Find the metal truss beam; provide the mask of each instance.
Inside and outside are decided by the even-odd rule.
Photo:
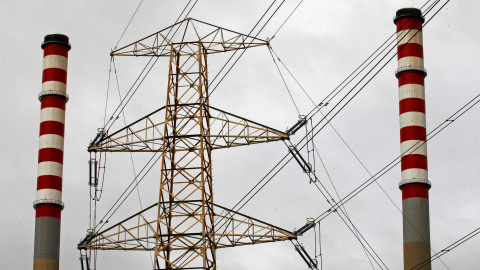
[[[210,106],[206,106],[210,123],[210,134],[191,134],[190,129],[189,120],[200,121],[196,116],[201,108],[200,104],[197,103],[193,104],[185,104],[177,105],[176,118],[178,129],[177,127],[175,138],[181,141],[189,140],[192,144],[184,144],[183,147],[177,146],[175,151],[192,151],[197,150],[192,146],[203,137],[208,137],[210,140],[210,148],[211,150],[269,142],[274,141],[289,139],[289,135],[285,133],[247,119]],[[165,118],[165,106],[156,111],[111,134],[100,139],[88,148],[89,151],[104,152],[154,152],[163,151],[163,142],[172,137],[164,134]],[[166,108],[170,109],[176,105],[171,105]],[[172,125],[168,121],[166,125]]]
[[[111,53],[112,56],[132,56],[169,57],[171,48],[173,48],[180,56],[196,54],[200,43],[203,53],[210,54],[232,51],[266,45],[268,45],[268,41],[263,40],[210,24],[192,18],[188,18],[184,20],[142,39],[116,50]],[[166,37],[170,33],[176,33],[173,38]]]
[[[205,238],[215,239],[215,249],[289,240],[298,238],[294,233],[262,221],[215,204],[208,204],[209,208],[213,209],[214,222],[216,226],[213,232],[209,231],[204,237],[201,233],[188,233],[193,224],[199,224],[199,210],[202,206],[202,201],[185,201],[175,203],[170,211],[177,217],[182,217],[181,225],[167,228],[166,216],[156,217],[158,207],[165,208],[167,203],[157,203],[118,223],[103,231],[94,234],[91,240],[78,246],[81,249],[104,250],[138,250],[151,251],[155,250],[155,243],[157,239],[160,244],[159,249],[165,249],[181,251],[187,253]],[[155,228],[157,221],[161,224],[160,234],[156,234]]]

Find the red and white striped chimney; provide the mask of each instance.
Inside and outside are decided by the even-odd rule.
[[[38,96],[41,103],[39,148],[38,165],[37,193],[34,205],[36,212],[34,254],[34,270],[59,270],[60,233],[61,212],[64,206],[62,199],[63,162],[64,143],[65,109],[68,98],[66,91],[68,56],[68,52],[71,47],[67,36],[60,34],[46,35],[41,47],[44,51],[43,66],[42,91]]]
[[[401,164],[401,181],[399,185],[402,192],[404,263],[404,269],[411,269],[423,262],[430,259],[430,240],[429,207],[428,195],[431,184],[428,179],[427,156],[427,144],[420,145],[426,141],[426,127],[424,79],[427,74],[424,68],[422,25],[424,21],[421,10],[414,8],[405,8],[397,11],[394,20],[397,28],[398,54],[398,69],[396,73],[399,85],[400,133],[402,159]],[[431,269],[430,264],[420,269]]]

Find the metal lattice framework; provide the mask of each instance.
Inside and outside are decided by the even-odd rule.
[[[215,108],[209,105],[207,62],[207,54],[244,49],[268,44],[268,42],[221,28],[192,19],[187,19],[171,27],[178,27],[177,38],[166,39],[168,28],[113,52],[112,55],[147,56],[169,56],[170,62],[166,105],[160,109],[115,132],[110,135],[106,134],[89,147],[89,151],[107,152],[160,152],[162,156],[159,202],[102,232],[93,232],[87,240],[78,245],[82,249],[121,250],[149,250],[155,252],[155,269],[216,269],[216,249],[220,248],[286,240],[296,238],[296,234],[217,205],[213,204],[211,150],[288,139],[288,134]]]
[[[216,225],[214,235],[216,236],[214,244],[216,249],[230,247],[287,240],[297,238],[294,234],[286,230],[261,221],[215,204],[209,206],[215,211],[214,220]],[[152,205],[138,213],[94,235],[87,245],[82,246],[90,249],[107,250],[143,250],[154,251],[156,239],[156,210],[159,205],[167,202],[161,202]],[[173,207],[175,213],[187,212],[196,213],[202,206],[202,201],[186,201],[182,202],[176,202]],[[202,240],[202,236],[198,234],[188,233],[178,231],[170,236],[178,236],[182,235],[184,241],[197,245]],[[182,245],[171,246],[172,250],[185,250],[190,248]],[[161,222],[165,217],[160,217]]]
[[[210,106],[206,106],[208,107],[207,113],[210,120],[210,144],[208,145],[212,150],[267,142],[288,139],[288,135],[280,131],[265,126],[249,120]],[[169,139],[169,136],[164,134],[165,124],[165,107],[162,108],[146,116],[106,137],[89,147],[89,151],[128,152],[154,152],[163,151],[163,141]],[[179,125],[178,136],[189,136],[191,141],[199,140],[200,136],[189,134],[188,125],[188,120],[192,116],[185,113],[177,113],[177,119],[180,120]],[[185,106],[189,110],[196,112],[200,110],[199,104],[180,104],[176,106]],[[192,147],[177,147],[175,151],[191,151]]]
[[[211,54],[238,50],[267,45],[267,41],[209,24],[192,18],[188,18],[149,36],[116,50],[111,53],[111,55],[124,56],[164,56],[171,57],[170,51],[173,49],[179,56],[197,54],[201,51],[206,54]],[[172,29],[176,33],[173,38],[166,38]]]

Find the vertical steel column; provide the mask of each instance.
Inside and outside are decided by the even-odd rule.
[[[399,185],[402,192],[403,208],[404,269],[411,269],[431,257],[430,249],[429,208],[428,194],[431,184],[428,179],[427,156],[427,146],[425,142],[426,138],[425,95],[424,80],[427,74],[424,68],[422,25],[424,21],[421,10],[414,8],[405,8],[397,11],[394,20],[397,28],[398,54],[398,69],[396,73],[399,85],[400,131],[402,160],[401,161],[401,181]],[[421,269],[432,269],[430,264]]]
[[[216,264],[213,203],[210,130],[209,96],[208,87],[207,52],[198,41],[198,50],[189,44],[183,44],[177,48],[171,47],[169,75],[165,115],[164,138],[163,143],[159,203],[155,252],[157,269],[203,269],[216,270]],[[197,204],[189,207],[188,203]]]
[[[70,47],[68,36],[58,34],[46,35],[41,47],[44,51],[43,66],[42,91],[38,96],[41,103],[39,148],[37,190],[36,200],[33,205],[36,211],[34,257],[33,270],[59,270],[60,227],[61,211],[63,210],[62,193],[63,163],[65,111],[66,103],[69,97],[66,93],[68,54]]]

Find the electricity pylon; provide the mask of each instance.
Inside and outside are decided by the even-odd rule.
[[[210,106],[209,101],[209,85],[207,69],[207,55],[211,54],[245,49],[269,44],[268,42],[189,18],[161,31],[112,52],[113,56],[136,56],[159,57],[164,56],[170,58],[166,106],[111,134],[104,134],[88,147],[89,152],[161,152],[161,173],[159,202],[101,232],[94,232],[78,245],[79,249],[114,250],[149,250],[155,253],[154,269],[216,269],[216,249],[221,248],[295,239],[296,234],[213,203],[211,150],[289,139],[288,134]],[[167,32],[177,27],[176,38],[168,39]]]

